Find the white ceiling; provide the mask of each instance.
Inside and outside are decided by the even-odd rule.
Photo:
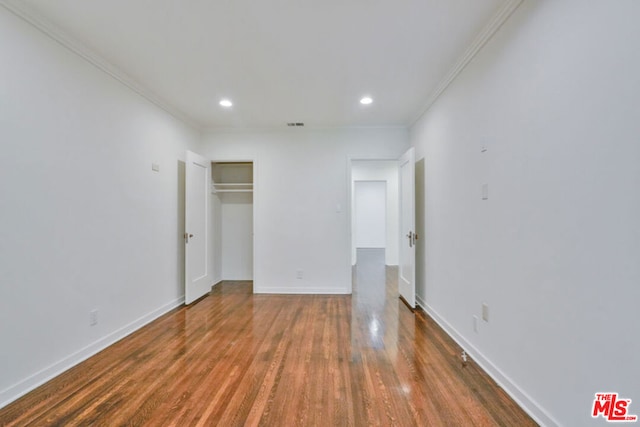
[[[59,28],[168,105],[201,128],[253,127],[282,127],[288,122],[302,122],[311,127],[376,126],[406,126],[418,117],[429,98],[472,42],[508,0],[154,0],[22,0],[19,7],[30,16]],[[230,98],[235,105],[226,111],[217,104],[222,97]],[[372,106],[361,106],[358,101],[365,93],[375,98]]]

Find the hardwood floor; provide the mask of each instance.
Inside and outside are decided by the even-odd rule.
[[[460,349],[423,311],[412,312],[397,298],[396,269],[382,266],[379,251],[359,251],[359,264],[354,270],[354,296],[270,295],[252,295],[250,282],[224,282],[214,288],[211,294],[193,305],[175,310],[37,389],[0,411],[0,426],[148,425],[153,426],[366,426],[370,425],[425,426],[519,426],[536,425],[504,392],[471,361],[464,367],[459,359]]]

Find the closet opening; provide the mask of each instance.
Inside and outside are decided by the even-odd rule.
[[[215,283],[223,281],[253,281],[254,273],[254,163],[250,161],[211,161],[212,187],[212,204],[214,247],[213,247]]]

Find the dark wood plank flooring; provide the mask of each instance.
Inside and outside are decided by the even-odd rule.
[[[176,309],[4,408],[0,410],[0,426],[148,425],[153,426],[392,426],[522,426],[537,425],[472,361],[463,366],[460,359],[461,349],[423,312],[412,313],[398,298],[396,276],[398,270],[382,265],[381,252],[364,250],[358,252],[359,262],[354,271],[354,296],[270,295],[253,295],[251,282],[224,282],[215,287],[210,295],[191,306]]]

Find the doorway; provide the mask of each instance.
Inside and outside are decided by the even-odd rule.
[[[394,160],[351,160],[351,234],[351,255],[354,274],[352,278],[352,290],[356,279],[357,268],[367,264],[367,279],[364,283],[361,279],[358,286],[373,286],[377,283],[384,284],[387,271],[397,268],[399,248],[399,176],[398,161]],[[373,273],[381,277],[372,277]]]
[[[352,273],[351,285],[353,291],[355,280],[354,276],[358,262],[358,252],[364,250],[363,239],[358,234],[364,226],[358,222],[361,209],[355,203],[360,203],[361,191],[355,187],[368,187],[364,182],[384,182],[386,186],[386,199],[384,203],[385,223],[384,267],[386,271],[395,268],[398,276],[398,295],[412,311],[415,307],[415,250],[418,236],[415,232],[415,149],[411,148],[398,159],[350,159],[350,185],[351,231],[350,242]],[[366,216],[370,220],[373,215],[370,211]],[[383,204],[378,204],[376,209],[381,210]]]
[[[354,222],[354,242],[356,249],[368,248],[371,249],[386,249],[386,242],[387,214],[386,210],[387,186],[387,181],[354,181],[354,213],[355,217]]]

